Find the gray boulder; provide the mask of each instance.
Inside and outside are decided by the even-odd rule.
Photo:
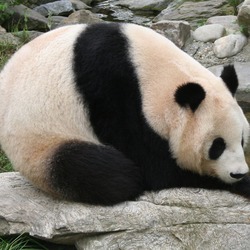
[[[250,202],[242,197],[221,191],[211,191],[200,189],[176,189],[147,193],[134,202],[125,202],[115,206],[109,207],[93,206],[53,199],[42,192],[34,188],[18,173],[1,173],[0,178],[0,235],[8,235],[24,233],[28,233],[33,236],[57,243],[70,244],[75,244],[78,250],[107,249],[221,249],[249,249],[250,241]]]
[[[169,39],[179,47],[182,48],[185,44],[185,43],[190,36],[190,33],[191,27],[189,23],[184,21],[160,21],[156,23],[153,23],[150,27],[159,33],[163,35]]]
[[[55,16],[61,15],[62,16],[66,16],[73,12],[74,10],[72,4],[69,0],[63,0],[59,1],[56,1],[54,2],[41,5],[33,9],[42,15],[46,17],[50,15]]]
[[[53,29],[57,28],[60,24],[62,22],[68,18],[64,16],[52,16],[48,19],[50,20],[49,24],[49,28],[52,29]]]
[[[237,21],[237,17],[232,15],[227,15],[229,16],[216,16],[208,18],[208,21],[207,19],[206,24],[219,24],[223,26],[226,30],[226,33],[229,34],[233,34],[240,33],[240,27]]]
[[[30,8],[34,8],[40,5],[56,1],[54,0],[22,0],[22,4],[23,4],[28,7]]]
[[[79,0],[70,0],[70,2],[71,2],[74,9],[77,10],[85,9],[89,9],[92,7],[90,7],[83,2]]]
[[[231,56],[235,55],[241,51],[243,47],[247,44],[247,39],[244,35],[238,34],[234,35],[233,34],[226,36],[219,39],[214,42],[214,45],[213,50],[216,56],[219,58],[231,57]]]
[[[78,24],[80,23],[89,24],[103,22],[99,17],[88,10],[78,10],[80,11],[76,11],[70,15],[65,19],[60,22],[58,26],[58,27],[73,24]]]
[[[127,7],[132,10],[153,10],[160,11],[166,8],[171,1],[169,0],[142,0],[138,1],[132,0],[118,0],[116,4],[119,5],[126,7]]]
[[[31,30],[45,31],[48,30],[48,22],[47,18],[46,18],[37,12],[21,4],[9,8],[9,10],[13,13],[7,22],[10,23],[16,23],[18,27],[16,27],[20,30],[26,29]]]
[[[10,33],[4,32],[5,31],[1,32],[0,30],[0,45],[1,43],[4,44],[8,44],[18,46],[16,45],[21,45],[21,42],[19,38]]]
[[[198,41],[207,42],[212,42],[222,37],[226,32],[225,28],[222,25],[218,24],[208,24],[210,25],[205,25],[198,28],[192,34],[194,39]]]
[[[22,3],[26,6],[30,8],[34,8],[41,5],[54,2],[57,0],[23,0]],[[70,0],[71,2],[74,1],[78,1],[86,5],[90,5],[91,4],[93,0]],[[11,0],[7,0],[9,1]]]
[[[155,22],[163,20],[184,20],[192,23],[197,26],[197,22],[201,21],[202,22],[210,17],[213,16],[223,15],[225,13],[233,12],[233,8],[229,5],[227,0],[211,0],[209,1],[199,1],[195,2],[191,1],[175,1],[171,4],[157,16],[154,20]]]

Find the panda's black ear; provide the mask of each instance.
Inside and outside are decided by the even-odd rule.
[[[190,83],[192,82],[179,86],[181,87],[178,87],[175,93],[175,101],[182,107],[190,107],[193,112],[195,112],[197,108],[198,108],[200,104],[204,99],[206,95],[206,93],[202,86],[196,83]]]
[[[232,94],[232,96],[234,96],[237,90],[238,86],[238,78],[235,70],[234,65],[227,65],[226,67],[225,65],[221,74],[221,77],[224,82],[229,90]]]

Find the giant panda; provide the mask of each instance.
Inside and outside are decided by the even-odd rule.
[[[249,135],[249,125],[235,98],[238,82],[235,70],[232,65],[225,66],[220,77],[216,77],[209,71],[163,36],[148,28],[132,24],[103,23],[90,25],[75,25],[62,27],[44,34],[22,47],[9,61],[0,74],[0,143],[15,168],[36,186],[54,197],[85,203],[101,205],[112,205],[129,200],[134,200],[145,191],[155,191],[168,188],[190,187],[225,190],[250,198],[250,180],[244,155],[244,151]]]

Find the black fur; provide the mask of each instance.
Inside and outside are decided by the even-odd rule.
[[[126,200],[132,200],[142,193],[142,184],[141,175],[137,166],[130,160],[125,157],[122,153],[111,147],[80,142],[72,141],[60,146],[57,151],[50,164],[51,168],[50,176],[54,187],[58,193],[62,194],[64,198],[71,199],[75,201],[85,202],[93,204],[111,205]]]
[[[52,169],[53,183],[59,191],[66,192],[66,196],[85,202],[108,205],[134,198],[146,190],[157,190],[174,187],[200,187],[212,189],[231,189],[232,185],[227,185],[216,178],[205,176],[201,176],[192,172],[183,170],[177,166],[176,160],[172,157],[168,141],[163,139],[153,131],[144,118],[142,110],[142,102],[139,88],[139,84],[135,68],[130,59],[128,39],[121,33],[121,24],[96,24],[89,27],[80,35],[75,44],[74,51],[73,67],[75,74],[76,88],[89,112],[90,121],[94,131],[100,141],[105,145],[109,145],[113,147],[98,146],[80,143],[69,143],[61,148],[52,162]],[[180,101],[186,93],[177,94],[177,100],[183,104],[188,102],[194,112],[199,104],[205,97],[205,93],[198,84],[188,83],[187,92],[194,89],[196,101]]]
[[[224,68],[221,74],[221,77],[225,83],[227,87],[232,94],[234,96],[237,90],[238,86],[238,78],[235,69],[233,65],[226,65],[228,66],[224,66]]]
[[[182,85],[178,88],[177,89],[175,93],[175,101],[182,107],[190,107],[193,112],[195,112],[197,108],[198,108],[200,104],[204,99],[206,95],[205,91],[199,84],[195,83],[187,83],[183,85]]]
[[[222,154],[226,148],[226,144],[223,138],[219,137],[215,139],[214,140],[209,150],[209,158],[212,160],[217,160]]]
[[[149,127],[144,118],[142,113],[141,100],[137,76],[134,67],[129,58],[129,47],[128,42],[120,30],[120,25],[116,24],[98,24],[89,27],[79,38],[76,43],[75,48],[74,68],[76,77],[77,88],[79,92],[83,97],[83,101],[88,108],[91,124],[97,136],[102,143],[111,145],[125,154],[128,158],[133,160],[139,166],[143,168],[144,180],[144,187],[147,189],[159,189],[165,187],[167,176],[169,171],[166,166],[166,160],[169,165],[176,165],[175,161],[171,158],[169,148],[168,142],[163,140]]]

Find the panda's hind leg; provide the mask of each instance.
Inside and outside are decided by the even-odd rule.
[[[142,193],[142,177],[139,169],[133,162],[128,159],[120,152],[112,147],[79,141],[70,141],[60,145],[55,151],[48,164],[50,171],[49,175],[51,187],[62,197],[71,200],[93,204],[107,205],[111,205],[128,200],[132,200]]]

